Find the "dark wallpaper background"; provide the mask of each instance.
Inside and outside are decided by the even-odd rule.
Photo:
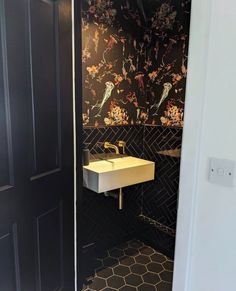
[[[120,125],[146,124],[183,127],[183,122],[186,78],[187,72],[187,58],[190,12],[190,0],[83,0],[82,23],[83,49],[83,121],[85,126]]]

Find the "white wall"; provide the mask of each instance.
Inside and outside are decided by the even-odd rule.
[[[207,179],[207,174],[210,157],[229,159],[236,161],[236,0],[192,0],[192,13],[190,37],[189,68],[187,87],[185,122],[182,157],[179,205],[176,246],[174,281],[173,291],[236,291],[236,188],[229,188],[210,184]]]

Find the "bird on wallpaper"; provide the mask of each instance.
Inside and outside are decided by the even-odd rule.
[[[154,103],[151,107],[151,108],[155,108],[156,106],[156,110],[153,114],[153,116],[154,116],[158,115],[158,111],[161,105],[168,96],[170,91],[172,87],[172,84],[168,82],[166,83],[164,83],[163,86],[163,90],[160,101],[158,102],[160,103]]]
[[[104,105],[108,100],[111,96],[113,90],[115,86],[111,81],[107,81],[105,84],[106,87],[104,92],[103,97],[101,104],[97,104],[92,107],[92,109],[96,107],[97,107],[99,108],[98,113],[94,116],[96,117],[100,117],[101,115],[102,110]]]

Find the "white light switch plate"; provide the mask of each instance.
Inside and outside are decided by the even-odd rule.
[[[212,183],[228,187],[232,187],[234,186],[235,174],[235,162],[230,160],[212,158],[210,159],[209,176],[209,181]]]

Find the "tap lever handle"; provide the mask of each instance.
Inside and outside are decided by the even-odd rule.
[[[117,142],[118,147],[121,147],[123,150],[123,154],[125,154],[125,152],[126,142],[121,140]]]
[[[119,147],[125,147],[126,146],[126,142],[121,140],[117,142]]]

